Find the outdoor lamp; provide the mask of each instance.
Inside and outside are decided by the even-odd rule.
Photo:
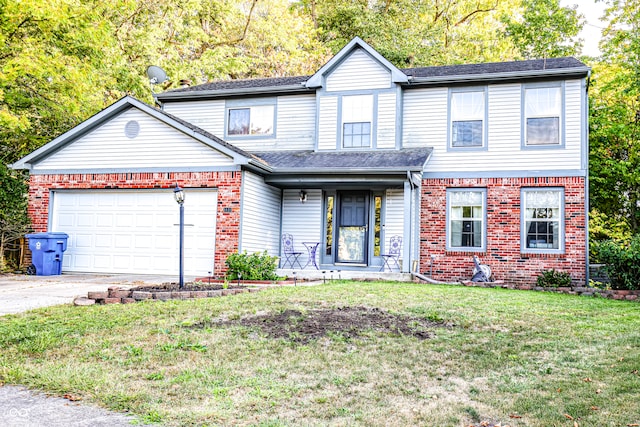
[[[176,186],[174,189],[174,197],[176,201],[179,205],[179,210],[180,214],[179,219],[179,287],[181,290],[184,286],[184,205],[185,195],[183,189],[176,184]]]
[[[176,201],[179,205],[183,205],[185,198],[184,190],[176,184],[176,186],[174,189],[174,197]]]
[[[307,194],[306,192],[301,190],[299,193],[299,198],[301,203],[303,203],[307,201]]]

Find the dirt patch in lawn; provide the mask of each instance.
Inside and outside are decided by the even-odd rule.
[[[328,309],[319,309],[304,311],[289,309],[282,312],[259,315],[230,320],[222,320],[200,323],[191,327],[240,326],[260,329],[267,337],[288,339],[295,342],[306,343],[324,337],[340,337],[344,339],[357,338],[372,332],[404,336],[412,336],[420,340],[424,340],[433,337],[433,329],[440,327],[452,327],[452,324],[434,321],[423,318],[393,314],[377,308],[359,307],[341,307]]]

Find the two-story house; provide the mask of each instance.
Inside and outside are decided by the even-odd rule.
[[[495,278],[520,283],[533,283],[538,272],[552,268],[570,273],[576,283],[584,283],[587,276],[587,81],[590,69],[574,58],[399,69],[357,37],[312,76],[221,81],[156,94],[157,107],[127,96],[13,165],[30,170],[29,212],[36,231],[63,231],[71,235],[62,271],[159,273],[174,274],[177,267],[177,206],[170,191],[176,184],[186,189],[185,273],[194,275],[223,274],[227,255],[237,250],[282,255],[282,234],[291,234],[304,266],[308,253],[302,243],[317,243],[316,263],[323,269],[379,271],[393,235],[401,238],[401,271],[423,271],[440,280],[470,279],[474,254],[491,267]]]

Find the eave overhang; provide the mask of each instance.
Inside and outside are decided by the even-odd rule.
[[[409,76],[409,83],[404,87],[429,86],[439,86],[453,84],[495,83],[500,82],[533,80],[566,78],[585,78],[589,76],[590,72],[590,67],[563,68],[551,69],[546,70],[501,72],[497,73],[467,74],[424,77],[417,77]]]

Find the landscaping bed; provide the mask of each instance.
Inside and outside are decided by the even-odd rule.
[[[589,287],[546,287],[527,285],[515,285],[507,283],[503,281],[487,282],[479,282],[465,281],[461,283],[466,286],[473,287],[496,288],[512,289],[517,290],[529,290],[551,292],[573,295],[592,296],[597,296],[609,299],[635,301],[640,298],[640,290],[626,290],[604,289]]]

